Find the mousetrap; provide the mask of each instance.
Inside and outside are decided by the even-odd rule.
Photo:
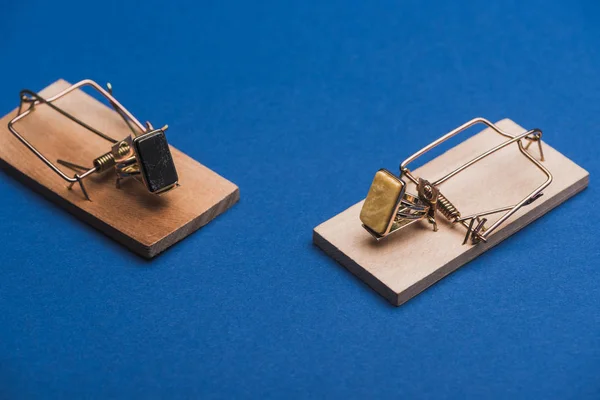
[[[315,244],[395,305],[400,305],[585,188],[588,183],[588,173],[542,141],[542,133],[539,129],[526,130],[506,118],[495,125],[482,118],[476,118],[462,125],[425,147],[402,162],[398,176],[385,169],[377,171],[365,199],[315,228],[313,238]],[[468,139],[414,171],[409,170],[410,164],[444,142],[473,126],[485,126],[483,131]]]
[[[144,257],[151,258],[207,223],[239,200],[239,192],[236,186],[169,145],[167,141],[167,124],[157,129],[149,122],[143,124],[115,98],[110,84],[105,88],[90,80],[84,80],[73,85],[61,80],[38,93],[28,90],[21,91],[18,108],[0,121],[0,160],[8,172],[80,218]],[[93,91],[102,102],[82,91],[83,87]]]

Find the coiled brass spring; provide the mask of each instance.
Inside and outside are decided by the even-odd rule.
[[[445,217],[451,222],[455,223],[457,219],[460,218],[460,213],[454,205],[439,191],[436,204],[436,209]],[[423,192],[428,199],[433,198],[434,194],[434,189],[430,184],[426,184],[423,188]]]
[[[437,210],[449,220],[449,221],[454,222],[461,216],[460,212],[457,209],[441,192],[438,194],[437,205]]]
[[[93,164],[96,169],[96,173],[100,173],[105,171],[115,166],[116,162],[114,154],[110,151],[94,159]],[[121,157],[126,156],[130,151],[130,147],[126,142],[121,142],[118,148],[118,155]]]

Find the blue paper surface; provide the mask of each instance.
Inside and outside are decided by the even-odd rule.
[[[600,171],[600,31],[598,6],[593,1],[316,1],[102,1],[1,1],[0,12],[0,114],[16,108],[20,88],[39,90],[61,77],[73,82],[85,78],[114,84],[115,96],[139,118],[160,126],[168,122],[170,143],[240,186],[242,200],[227,213],[151,262],[146,262],[5,174],[0,172],[0,397],[5,398],[510,398],[600,398],[600,218],[595,177]],[[591,184],[587,190],[399,308],[395,308],[312,245],[312,228],[364,197],[374,173],[381,166],[395,171],[402,158],[476,115],[496,120],[508,117],[527,128],[541,127],[545,141],[591,172]]]

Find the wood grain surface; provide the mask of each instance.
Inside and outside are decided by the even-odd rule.
[[[460,226],[452,226],[440,214],[438,218],[439,232],[433,232],[427,221],[420,221],[378,242],[361,226],[359,216],[363,200],[315,228],[312,238],[315,244],[393,304],[400,305],[487,250],[587,187],[589,176],[586,171],[549,146],[544,143],[545,165],[554,176],[553,182],[544,192],[544,196],[529,206],[522,208],[501,227],[490,236],[487,243],[462,245],[465,229]],[[441,192],[465,215],[517,203],[545,180],[545,175],[523,156],[514,144],[485,159],[440,185]],[[415,174],[429,180],[435,180],[482,152],[506,139],[486,129],[449,150],[416,170]],[[498,123],[499,127],[514,134],[522,133],[524,129],[506,118]],[[414,186],[409,184],[407,190],[411,193],[416,193]],[[490,215],[489,226],[499,217]],[[532,154],[537,155],[537,147],[531,147]],[[549,230],[548,235],[556,234]]]
[[[198,229],[229,208],[240,199],[237,186],[171,146],[171,151],[179,176],[180,187],[162,196],[149,194],[143,185],[132,179],[123,181],[120,190],[115,187],[115,174],[109,171],[102,175],[94,175],[85,182],[91,201],[86,201],[77,184],[72,190],[67,190],[67,182],[52,171],[16,138],[7,128],[7,124],[16,114],[16,109],[0,120],[0,158],[6,171],[75,215],[142,256],[150,259]],[[86,166],[91,166],[93,159],[110,150],[111,144],[44,105],[39,105],[33,113],[15,125],[16,129],[43,154],[52,161],[63,159]],[[56,101],[57,105],[113,138],[121,139],[129,135],[130,131],[115,111],[82,91],[78,90]],[[69,86],[68,82],[59,80],[39,93],[47,98]],[[64,167],[60,168],[71,177],[74,172]]]

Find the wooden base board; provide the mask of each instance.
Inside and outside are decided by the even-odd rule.
[[[0,120],[0,158],[7,171],[67,210],[143,257],[151,258],[198,229],[229,208],[239,200],[239,190],[235,185],[173,147],[171,151],[179,176],[180,187],[162,196],[150,195],[142,184],[132,179],[123,181],[121,190],[115,188],[115,175],[109,172],[102,175],[94,175],[85,183],[92,201],[86,201],[78,185],[68,191],[66,182],[53,172],[15,137],[7,128],[7,124],[16,115],[17,109]],[[111,144],[81,127],[45,105],[39,105],[33,113],[15,125],[17,130],[50,160],[64,159],[82,165],[91,166],[93,159],[110,150]],[[79,90],[67,95],[55,103],[92,126],[118,139],[127,137],[131,132],[114,110]],[[40,92],[46,99],[71,85],[61,79]],[[73,172],[63,167],[63,171],[71,176]]]
[[[544,143],[545,165],[555,177],[552,183],[544,192],[544,196],[529,206],[521,209],[489,238],[487,243],[462,245],[465,229],[459,226],[451,226],[441,215],[438,219],[439,231],[434,233],[428,223],[423,221],[412,225],[378,242],[361,226],[359,215],[363,201],[358,203],[315,228],[313,238],[315,244],[393,304],[400,305],[468,262],[587,187],[589,173]],[[546,177],[518,151],[515,146],[509,146],[457,175],[441,186],[442,193],[465,215],[516,203],[544,181]],[[419,168],[415,171],[416,175],[430,180],[434,180],[484,151],[506,139],[486,129]],[[506,118],[497,124],[503,129],[516,135],[526,130]],[[407,188],[412,193],[417,193],[413,185]],[[533,145],[531,150],[535,155],[537,150]]]

